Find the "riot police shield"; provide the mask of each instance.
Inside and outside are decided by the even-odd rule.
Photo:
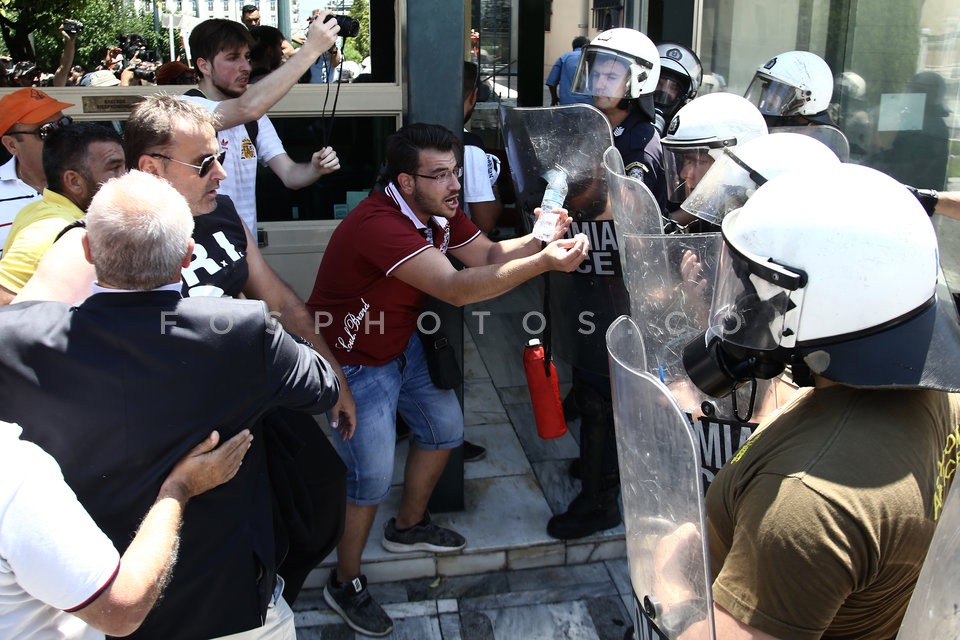
[[[948,494],[910,602],[900,628],[897,640],[954,640],[960,637],[960,569],[956,564],[957,550],[960,546],[960,490],[954,486]]]
[[[685,345],[706,331],[722,241],[720,233],[702,234],[642,235],[626,234],[623,239],[624,279],[630,301],[631,313],[643,338],[646,372],[658,379],[668,388],[681,408],[690,415],[698,441],[704,494],[717,473],[750,437],[760,420],[787,402],[797,389],[785,379],[758,380],[742,387],[725,399],[707,397],[690,379],[682,363],[682,353]]]
[[[610,199],[610,208],[613,217],[618,246],[620,250],[621,268],[625,268],[623,248],[623,235],[628,234],[662,234],[664,221],[659,207],[654,197],[642,180],[626,175],[622,157],[616,147],[612,146],[604,152],[603,161]]]
[[[671,389],[684,411],[696,412],[707,398],[690,380],[682,366],[682,349],[692,339],[706,329],[722,241],[720,233],[702,234],[625,234],[621,253],[624,258],[624,278],[630,301],[631,313],[643,336],[648,371]]]
[[[540,205],[548,171],[560,167],[567,176],[568,192],[564,205],[573,219],[569,234],[584,233],[590,240],[591,248],[586,260],[572,273],[550,272],[547,276],[552,349],[555,355],[573,366],[595,374],[606,375],[608,370],[604,340],[605,331],[614,318],[628,311],[628,301],[622,281],[622,272],[615,232],[609,209],[604,154],[613,143],[612,133],[604,115],[592,106],[580,104],[546,108],[501,108],[500,112],[512,176],[525,221],[529,224],[535,207]]]
[[[604,115],[592,105],[576,104],[553,107],[517,108],[500,107],[500,115],[507,154],[518,205],[528,230],[532,228],[533,210],[540,205],[547,182],[547,171],[560,167],[567,176],[568,192],[564,206],[574,218],[592,219],[602,214],[608,205],[602,166],[603,153],[613,142],[610,127]]]
[[[700,484],[699,458],[695,436],[689,421],[667,388],[647,371],[640,329],[629,317],[623,316],[611,323],[606,335],[610,372],[625,524],[627,553],[635,602],[635,637],[640,638],[666,638],[672,640],[688,630],[699,638],[714,638],[713,610],[705,533],[705,514]]]
[[[850,158],[850,145],[848,140],[842,131],[834,127],[826,125],[815,125],[811,126],[794,126],[772,127],[769,129],[769,133],[784,132],[806,135],[814,138],[826,145],[837,155],[841,162],[848,162]]]

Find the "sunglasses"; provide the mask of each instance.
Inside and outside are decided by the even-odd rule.
[[[73,121],[72,117],[68,116],[62,116],[59,120],[41,125],[36,130],[28,131],[9,131],[8,135],[20,134],[31,135],[37,135],[41,140],[45,140],[51,133],[57,129],[70,125]]]
[[[218,154],[208,156],[204,158],[199,165],[194,164],[178,160],[162,154],[156,153],[147,154],[152,157],[159,158],[175,162],[198,170],[198,175],[202,178],[209,174],[213,167],[213,163],[216,162],[222,165],[226,152],[222,151]]]

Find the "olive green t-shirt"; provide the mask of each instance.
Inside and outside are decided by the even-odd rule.
[[[836,386],[805,390],[779,414],[761,426],[733,460],[720,471],[706,496],[714,601],[748,626],[784,639],[849,638],[895,638],[907,606],[957,464],[960,409],[959,395],[925,390],[868,390]]]

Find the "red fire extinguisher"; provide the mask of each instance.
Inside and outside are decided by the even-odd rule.
[[[552,439],[564,435],[567,431],[560,393],[557,371],[552,361],[546,361],[544,348],[539,339],[531,339],[525,348],[523,358],[525,373],[533,407],[538,434],[542,439]]]

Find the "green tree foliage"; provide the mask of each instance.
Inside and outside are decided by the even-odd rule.
[[[354,0],[350,10],[349,15],[360,23],[360,31],[356,37],[344,39],[344,56],[349,60],[359,63],[366,57],[370,55],[370,17],[368,0]]]
[[[107,49],[117,46],[119,37],[133,33],[143,36],[149,49],[163,51],[164,35],[154,30],[152,15],[138,13],[133,6],[113,0],[0,0],[0,27],[7,50],[17,59],[35,59],[43,69],[52,72],[58,65],[64,42],[57,29],[64,19],[79,20],[85,26],[78,38],[74,62],[92,70],[100,63]],[[32,32],[34,45],[30,47],[28,37]]]

